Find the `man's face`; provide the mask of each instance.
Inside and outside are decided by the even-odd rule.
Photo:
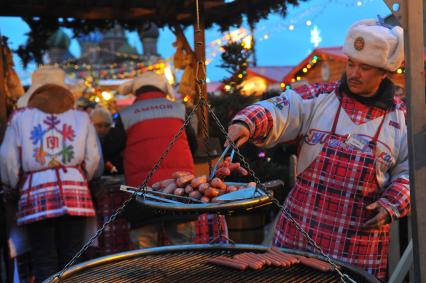
[[[349,88],[351,92],[357,95],[365,97],[369,97],[374,96],[378,89],[382,81],[387,75],[386,71],[382,69],[365,64],[350,58],[349,59],[346,68],[347,83]]]
[[[98,135],[101,138],[105,137],[109,132],[111,128],[111,124],[107,122],[100,122],[102,121],[94,123],[95,128]]]

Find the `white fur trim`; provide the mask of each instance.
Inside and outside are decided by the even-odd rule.
[[[394,71],[401,65],[404,58],[404,52],[403,31],[401,27],[397,26],[390,29],[380,25],[375,20],[369,19],[371,20],[363,20],[354,24],[349,30],[344,43],[343,52],[349,57],[373,66],[385,69],[390,71]],[[355,48],[355,42],[358,38],[362,38],[364,42],[363,48]]]
[[[167,98],[171,100],[175,100],[174,92],[171,85],[167,81],[164,76],[165,75],[160,75],[154,72],[146,72],[131,80],[126,82],[120,86],[118,90],[121,94],[125,94],[134,93],[141,87],[150,85],[155,87],[159,89],[164,92],[167,96]]]

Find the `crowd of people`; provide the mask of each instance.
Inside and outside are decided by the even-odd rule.
[[[355,265],[368,271],[381,280],[386,280],[390,223],[407,215],[410,208],[407,138],[404,103],[395,94],[395,87],[387,75],[399,67],[403,60],[403,30],[399,27],[389,27],[376,20],[364,20],[354,24],[347,34],[343,49],[348,58],[346,69],[340,81],[335,83],[304,85],[248,107],[237,114],[229,127],[228,136],[240,146],[249,140],[258,146],[271,146],[282,143],[293,143],[298,145],[298,159],[296,184],[284,202],[284,209],[330,257]],[[124,174],[125,183],[130,186],[137,186],[143,183],[162,153],[184,122],[186,113],[184,105],[174,97],[173,91],[164,77],[152,72],[147,72],[125,83],[119,90],[122,94],[134,94],[137,98],[132,105],[117,112],[113,117],[108,110],[81,99],[77,102],[65,82],[65,73],[56,67],[44,66],[34,73],[32,85],[18,103],[19,109],[11,116],[0,152],[0,170],[5,203],[10,207],[9,215],[16,215],[16,221],[10,225],[11,244],[15,255],[30,249],[35,282],[40,282],[61,269],[83,245],[87,236],[94,233],[96,208],[93,190],[89,184],[92,179],[103,175]],[[185,216],[158,216],[136,202],[131,202],[123,215],[130,224],[129,238],[136,248],[146,248],[166,244],[207,243],[216,238],[225,241],[227,232],[225,218],[215,215]],[[147,184],[169,178],[174,171],[194,172],[193,154],[195,150],[193,131],[189,127],[179,138]],[[276,223],[273,246],[317,252],[283,211]],[[225,235],[217,235],[219,222]]]

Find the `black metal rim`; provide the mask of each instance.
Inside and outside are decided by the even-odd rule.
[[[241,244],[231,245],[233,244],[194,244],[188,245],[166,246],[129,251],[107,256],[84,262],[71,267],[63,274],[61,278],[64,279],[69,277],[78,272],[104,264],[140,256],[146,255],[163,254],[173,252],[187,251],[230,250],[241,250],[264,251],[271,247],[259,245]],[[370,282],[379,282],[374,276],[363,270],[348,264],[335,260],[336,265],[337,264],[347,269],[360,275]],[[317,258],[325,261],[326,259],[319,255],[308,252],[294,250],[290,250],[285,248],[281,248],[284,252],[301,255]],[[59,278],[55,278],[56,274],[44,281],[44,283],[49,283],[60,282]]]
[[[187,213],[194,213],[217,212],[224,212],[229,213],[232,211],[244,210],[251,209],[271,204],[272,202],[270,196],[264,196],[245,200],[222,203],[191,204],[173,205],[175,204],[162,203],[145,199],[141,196],[137,196],[136,199],[139,203],[160,211],[169,211]]]

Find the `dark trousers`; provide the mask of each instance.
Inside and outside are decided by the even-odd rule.
[[[32,257],[33,269],[36,283],[41,282],[53,274],[60,271],[74,256],[84,244],[84,234],[86,222],[86,217],[62,216],[56,218],[48,219],[28,224],[28,230],[32,252]]]

